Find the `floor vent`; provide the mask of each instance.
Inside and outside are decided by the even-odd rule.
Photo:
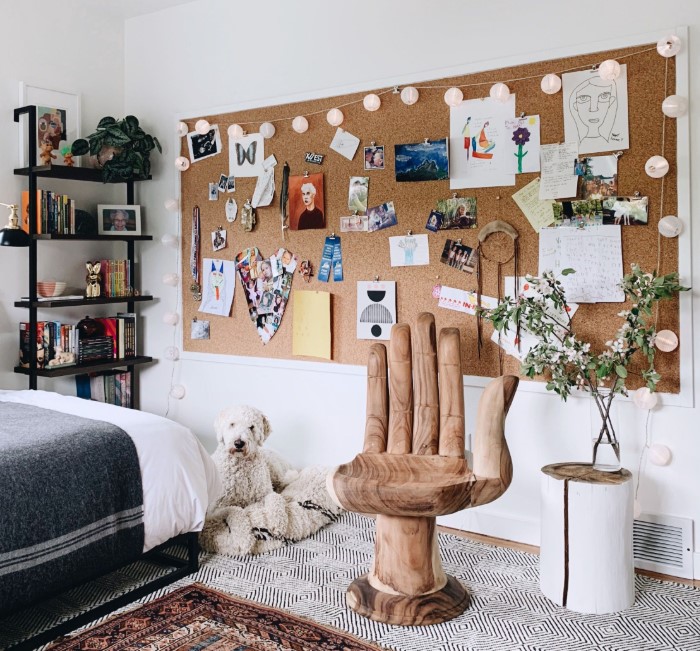
[[[691,519],[662,515],[642,513],[634,522],[633,538],[635,567],[668,575],[684,578],[693,578],[693,564],[692,523]]]

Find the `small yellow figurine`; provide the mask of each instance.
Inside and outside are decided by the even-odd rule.
[[[53,146],[51,142],[45,141],[40,143],[40,152],[39,156],[42,164],[46,165],[50,165],[53,159],[56,159],[57,157],[53,152]]]
[[[89,260],[86,264],[87,273],[86,280],[87,284],[86,289],[86,298],[96,298],[100,296],[101,292],[101,284],[100,286],[101,278],[101,263],[98,261],[90,262]]]

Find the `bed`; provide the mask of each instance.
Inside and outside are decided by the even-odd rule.
[[[0,391],[0,590],[0,617],[138,559],[145,553],[155,554],[171,540],[185,540],[189,558],[181,564],[175,579],[197,569],[197,532],[202,530],[208,506],[217,499],[220,489],[219,477],[209,455],[190,429],[156,415],[44,391]],[[169,582],[161,579],[149,589],[139,590],[139,597]],[[61,633],[72,627],[62,626]]]

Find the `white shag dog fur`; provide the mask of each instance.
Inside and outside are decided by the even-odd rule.
[[[261,447],[272,431],[268,420],[258,409],[248,406],[237,406],[224,409],[217,417],[214,424],[218,442],[217,448],[212,456],[222,480],[223,494],[209,514],[200,537],[200,543],[205,550],[230,555],[239,555],[269,551],[308,536],[335,519],[342,510],[332,500],[325,487],[326,468],[306,468],[299,472],[275,453]]]

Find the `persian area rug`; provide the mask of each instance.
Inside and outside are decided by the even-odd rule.
[[[49,646],[50,651],[136,651],[272,651],[283,650],[306,651],[378,651],[379,647],[358,640],[347,634],[283,612],[269,607],[232,597],[198,584],[191,584],[136,609],[122,614],[84,632]]]

